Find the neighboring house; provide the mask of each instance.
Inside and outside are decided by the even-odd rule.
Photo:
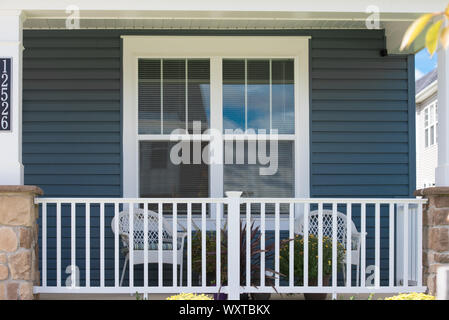
[[[348,248],[343,262],[350,268],[337,272],[337,263],[333,263],[331,287],[322,282],[323,268],[309,274],[319,287],[305,285],[289,264],[289,278],[275,284],[277,292],[288,293],[312,292],[351,293],[422,291],[421,200],[413,197],[416,186],[414,51],[398,52],[404,30],[424,9],[402,0],[381,7],[388,12],[378,29],[367,28],[366,8],[357,1],[279,1],[258,1],[254,9],[245,1],[233,2],[231,12],[228,1],[157,2],[132,0],[107,6],[103,1],[82,1],[80,28],[68,30],[66,8],[59,2],[18,1],[0,5],[0,57],[12,57],[12,131],[0,134],[0,143],[10,150],[10,157],[0,157],[0,183],[38,185],[45,193],[39,200],[41,283],[35,293],[55,293],[216,292],[221,289],[237,299],[240,292],[275,292],[264,277],[266,268],[279,269],[278,250],[265,263],[257,261],[258,273],[252,279],[261,279],[257,289],[246,272],[246,286],[239,282],[240,267],[239,218],[248,223],[253,218],[261,229],[262,253],[255,258],[265,259],[264,246],[308,229],[307,213],[319,240],[325,231]],[[192,272],[192,250],[199,256],[198,244],[192,246],[191,231],[198,227],[221,236],[217,229],[223,224],[229,227],[228,260],[229,287],[218,279],[206,284],[206,278],[221,272],[221,258],[206,276],[204,258],[201,272]],[[251,156],[235,156],[237,141],[244,141],[245,155],[254,140],[267,138],[269,143],[278,137],[276,171],[271,175],[259,174],[267,162],[252,163]],[[187,163],[176,164],[169,157],[175,143],[189,138],[188,146],[214,146],[205,163],[195,158],[199,153],[187,156]],[[180,253],[184,266],[183,283],[178,283],[176,235],[182,229],[187,232],[186,250]],[[144,223],[135,226],[131,221],[148,216],[146,210],[152,211],[151,231],[150,256],[143,254]],[[199,130],[206,134],[170,136],[174,128],[194,132],[194,121],[202,121]],[[325,267],[336,261],[336,253],[323,257],[324,247],[317,255]],[[248,129],[277,130],[279,135],[243,134]],[[229,191],[241,191],[245,197],[235,200],[224,197]],[[65,286],[68,275],[76,279],[77,291]],[[126,269],[124,285],[119,284],[119,274]],[[206,129],[217,129],[219,136],[207,135]],[[222,164],[223,158],[230,154],[234,162]],[[123,267],[129,253],[131,268]],[[146,258],[159,264],[148,266]],[[240,130],[228,134],[225,129]],[[433,11],[442,10],[435,4]]]
[[[437,110],[438,108],[437,93],[438,71],[435,69],[416,81],[416,147],[417,189],[435,186],[435,170],[438,164],[438,114]]]

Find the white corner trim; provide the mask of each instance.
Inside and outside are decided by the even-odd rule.
[[[0,145],[3,151],[0,157],[0,185],[24,185],[24,168],[22,162],[22,88],[23,48],[22,41],[23,19],[23,12],[19,10],[13,10],[0,12],[0,52],[0,58],[11,58],[11,68],[9,77],[10,89],[6,94],[10,96],[9,114],[11,118],[10,131],[0,131]]]
[[[276,36],[122,36],[123,42],[123,197],[139,197],[138,171],[139,167],[138,154],[138,58],[211,58],[211,72],[215,71],[223,58],[235,57],[242,58],[283,58],[287,57],[295,59],[295,167],[295,197],[306,198],[310,197],[309,128],[309,36],[288,36],[284,37]],[[211,104],[217,104],[217,110],[222,110],[221,91],[221,86],[214,87],[212,83],[215,74],[211,74]],[[211,105],[211,109],[215,107]]]

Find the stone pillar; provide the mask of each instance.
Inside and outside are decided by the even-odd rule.
[[[39,284],[38,248],[38,227],[36,220],[38,217],[38,208],[34,203],[35,196],[44,194],[40,188],[33,186],[0,186],[0,300],[29,300],[34,298],[33,291],[33,286]]]
[[[428,287],[429,294],[436,295],[438,283],[436,282],[438,268],[442,266],[449,266],[449,187],[435,187],[418,190],[415,193],[416,196],[421,196],[428,199],[428,203],[424,206],[423,213],[423,284]]]

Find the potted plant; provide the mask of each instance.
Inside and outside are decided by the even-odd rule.
[[[252,285],[256,286],[260,281],[260,253],[265,252],[265,259],[268,260],[274,256],[274,243],[266,246],[265,250],[261,250],[261,237],[260,228],[254,226],[254,221],[250,226],[250,236],[251,242],[250,247],[251,275]],[[215,283],[216,269],[216,236],[215,232],[206,232],[206,283],[209,285]],[[192,269],[196,274],[201,274],[202,268],[202,234],[198,227],[192,238]],[[247,226],[241,223],[240,232],[240,281],[241,285],[246,285],[246,233]],[[221,234],[221,243],[220,247],[221,253],[221,285],[227,285],[227,254],[228,250],[227,243],[227,232],[225,227],[220,230]],[[268,300],[271,294],[258,293],[254,293],[250,296],[256,300]],[[226,294],[220,293],[213,295],[218,300],[226,299]],[[274,276],[266,276],[266,284],[273,285]],[[272,274],[276,274],[276,272],[266,267],[266,271]],[[248,294],[242,294],[241,299],[248,299]]]
[[[211,300],[213,299],[208,296],[203,294],[187,293],[179,293],[181,294],[174,295],[166,298],[166,300]]]
[[[280,246],[280,270],[281,274],[285,275],[289,274],[289,261],[290,257],[289,250],[289,243],[294,240],[294,281],[295,285],[302,285],[304,276],[304,238],[298,234],[294,239],[283,240]],[[318,237],[310,233],[308,241],[308,286],[317,286],[318,280]],[[323,266],[322,270],[323,278],[323,285],[325,286],[329,285],[330,277],[332,273],[332,238],[323,235],[322,244],[322,256]],[[345,253],[344,247],[341,243],[337,242],[337,270],[340,272]],[[306,300],[325,300],[327,296],[327,293],[305,293],[304,295]]]

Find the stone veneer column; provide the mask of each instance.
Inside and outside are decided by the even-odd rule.
[[[449,267],[449,187],[434,187],[415,191],[415,196],[421,196],[428,199],[428,203],[424,206],[423,213],[423,282],[428,288],[429,294],[436,295],[437,289],[436,275],[438,267],[445,265]]]
[[[36,221],[38,217],[38,209],[34,202],[35,196],[44,194],[40,188],[33,186],[0,186],[0,300],[29,300],[34,298],[33,291],[33,286],[39,284],[38,254],[38,227]]]

